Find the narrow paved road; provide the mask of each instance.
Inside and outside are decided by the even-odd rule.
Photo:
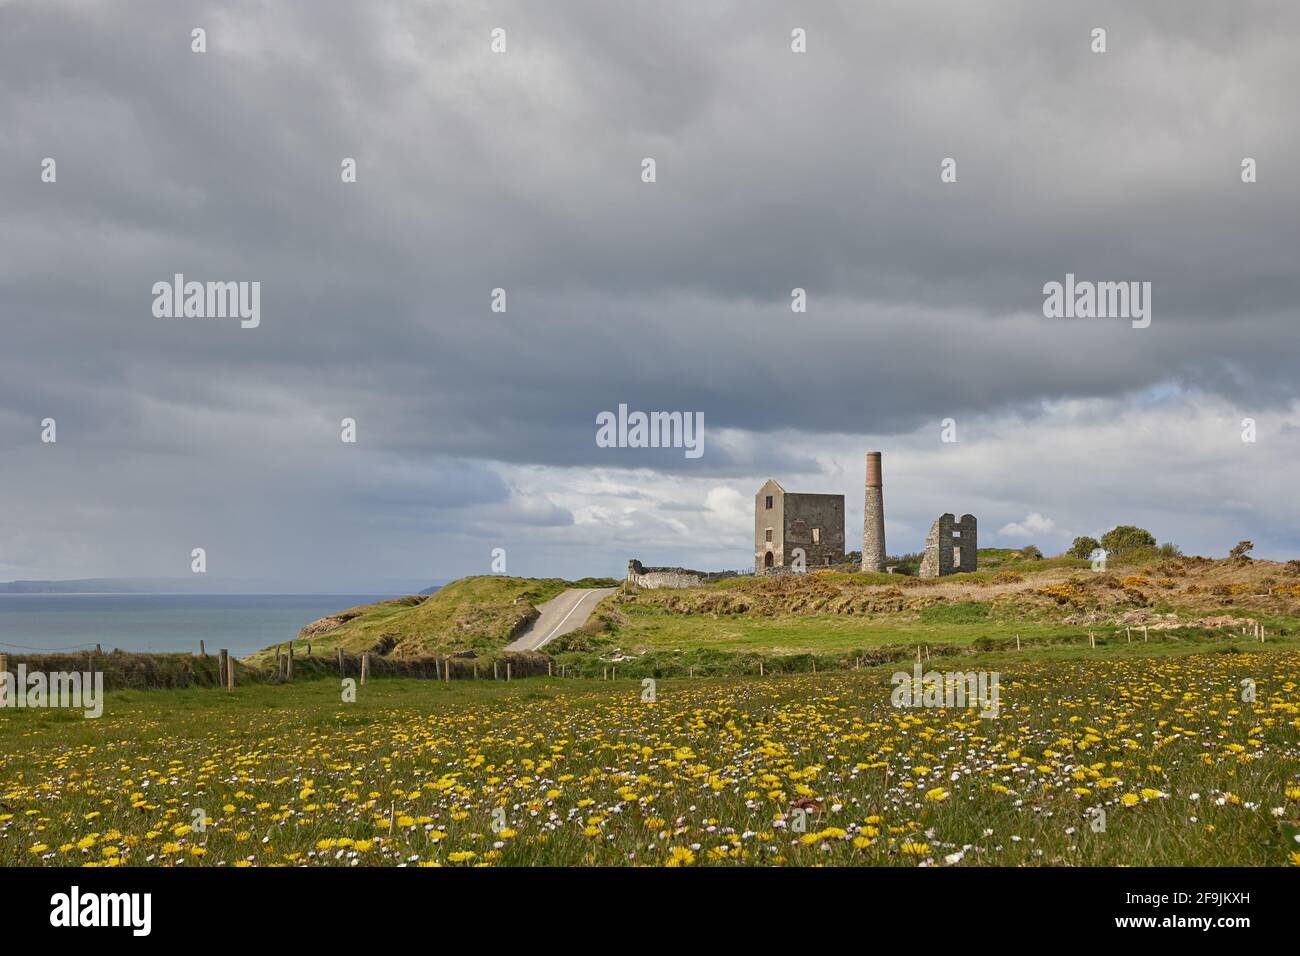
[[[571,632],[584,624],[599,602],[618,589],[614,588],[576,588],[569,589],[538,607],[540,614],[529,629],[504,649],[511,651],[537,650],[556,637]]]

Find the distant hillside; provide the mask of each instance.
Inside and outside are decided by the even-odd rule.
[[[140,588],[123,579],[80,579],[61,581],[35,580],[20,580],[0,583],[0,594],[47,594],[70,593],[139,593]]]
[[[205,579],[201,576],[193,576],[186,578],[104,578],[53,580],[19,580],[0,583],[0,594],[63,594],[86,593],[104,594],[131,593],[167,594],[221,591],[232,593],[238,590],[237,582],[221,579]]]
[[[149,578],[145,577],[100,578],[53,580],[18,580],[0,583],[0,594],[259,594],[322,593],[314,590],[302,590],[278,584],[270,587],[264,580],[191,575],[186,577]],[[405,593],[413,582],[389,581],[380,585],[358,586],[352,593]],[[437,590],[441,583],[437,583],[419,593],[430,594]]]

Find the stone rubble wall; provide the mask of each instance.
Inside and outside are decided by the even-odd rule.
[[[741,572],[733,571],[705,572],[675,567],[646,567],[634,559],[629,561],[627,581],[637,586],[650,589],[661,588],[683,588],[696,587],[709,582],[737,576]]]

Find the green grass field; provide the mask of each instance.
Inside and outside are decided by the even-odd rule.
[[[1000,716],[982,721],[974,709],[893,708],[889,667],[830,674],[657,681],[652,698],[640,680],[591,681],[538,678],[507,682],[373,680],[345,704],[338,679],[208,689],[112,692],[99,721],[68,712],[0,711],[0,865],[223,865],[843,864],[856,865],[1289,865],[1300,860],[1290,829],[1300,810],[1300,651],[1245,645],[1171,657],[1149,644],[980,654],[927,668],[978,667],[1001,671]],[[1244,702],[1242,681],[1254,681],[1257,697]]]
[[[412,661],[461,652],[457,674],[490,673],[509,637],[570,581],[483,576],[464,579],[436,593],[347,610],[305,628],[294,683],[278,682],[270,651],[248,658],[233,692],[211,687],[112,691],[97,721],[73,711],[0,710],[0,864],[15,865],[963,865],[1296,865],[1300,854],[1300,582],[1291,565],[1185,558],[1092,573],[1063,558],[1029,562],[1009,552],[982,556],[988,568],[939,581],[833,572],[774,578],[737,578],[685,590],[621,589],[602,602],[592,621],[544,649],[566,678],[443,681],[376,676],[350,701],[333,665],[333,647]],[[919,656],[924,670],[998,673],[1000,704],[996,718],[963,706],[895,707],[891,674],[910,671]],[[134,667],[146,686],[163,678],[212,682],[212,660],[175,655],[157,661],[105,655],[103,669]]]
[[[982,637],[1013,639],[1018,634],[1028,638],[1058,639],[1071,636],[1087,638],[1087,629],[1050,623],[987,622],[978,627],[958,630],[943,622],[868,619],[835,615],[814,615],[756,619],[694,616],[685,621],[675,615],[631,612],[629,623],[617,631],[617,644],[636,651],[673,649],[685,651],[702,647],[723,651],[752,651],[775,655],[815,651],[830,653],[893,644],[923,642],[969,645]]]

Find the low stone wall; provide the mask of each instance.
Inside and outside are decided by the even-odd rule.
[[[627,578],[628,582],[640,587],[651,589],[664,588],[683,588],[696,587],[709,582],[737,576],[740,572],[734,571],[704,572],[676,567],[646,567],[634,559],[629,561]]]

